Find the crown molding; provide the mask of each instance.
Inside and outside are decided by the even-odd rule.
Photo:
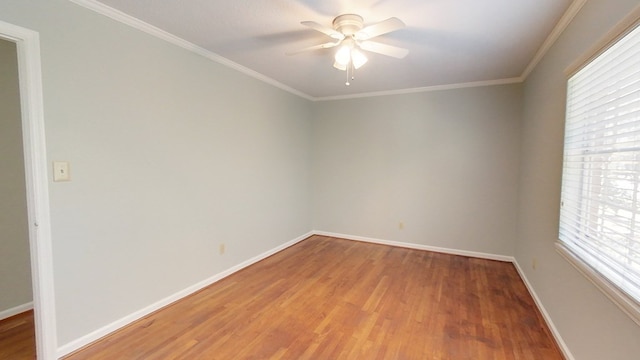
[[[344,95],[321,97],[314,97],[283,84],[269,77],[241,65],[192,43],[125,13],[104,4],[96,0],[68,0],[71,2],[117,21],[168,42],[261,81],[302,98],[312,101],[328,101],[405,94],[476,87],[520,83],[524,82],[553,45],[583,6],[587,0],[574,0],[539,49],[534,57],[519,77],[482,81],[430,86],[424,87]]]
[[[116,9],[94,0],[68,0],[71,2],[105,16],[141,31],[173,44],[211,60],[280,89],[309,100],[314,100],[314,98],[262,74],[241,65],[210,51],[172,34]]]
[[[404,89],[386,91],[363,93],[337,96],[319,97],[314,98],[314,101],[323,101],[342,100],[359,98],[383,96],[408,94],[413,93],[427,92],[449,90],[478,87],[501,85],[521,83],[525,80],[521,77],[513,77],[515,78],[510,78],[462,83],[439,85],[424,87]]]
[[[551,32],[528,65],[520,77],[525,80],[543,58],[558,39],[587,1],[588,0],[574,0],[570,5]]]

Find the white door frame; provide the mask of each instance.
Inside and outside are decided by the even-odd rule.
[[[23,141],[30,248],[37,359],[57,359],[57,348],[53,278],[52,243],[50,222],[45,134],[43,110],[39,34],[34,31],[0,21],[0,38],[16,43],[18,62]]]

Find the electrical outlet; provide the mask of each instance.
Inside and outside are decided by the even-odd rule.
[[[536,270],[537,266],[537,258],[534,257],[532,260],[532,269],[535,270]]]
[[[223,243],[222,242],[219,246],[219,254],[221,254],[221,255],[225,253],[225,244]]]
[[[400,221],[402,222],[399,222],[398,227],[399,230],[403,230],[404,228],[404,222]]]

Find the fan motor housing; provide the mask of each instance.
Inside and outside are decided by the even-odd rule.
[[[353,35],[354,34],[363,28],[363,19],[361,16],[354,14],[344,14],[340,15],[333,20],[333,28],[337,31],[347,36]]]

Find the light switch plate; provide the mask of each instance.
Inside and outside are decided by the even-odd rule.
[[[67,162],[59,162],[57,161],[53,163],[53,178],[54,182],[68,181],[72,180],[70,178],[70,172],[69,163]]]

